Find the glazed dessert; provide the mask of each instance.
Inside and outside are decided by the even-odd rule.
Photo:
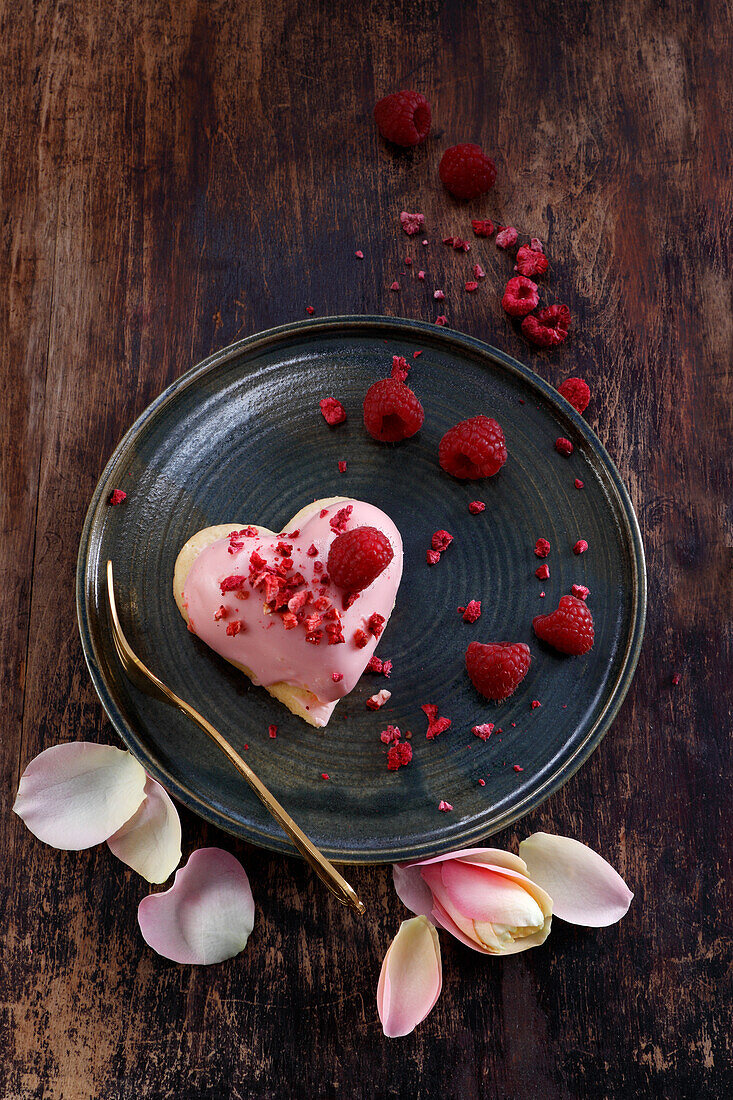
[[[299,511],[280,535],[258,525],[217,525],[197,532],[181,549],[174,570],[174,597],[190,631],[310,725],[325,727],[339,700],[353,689],[369,661],[394,606],[402,571],[402,542],[399,531],[385,512],[366,502],[341,497],[318,500]]]

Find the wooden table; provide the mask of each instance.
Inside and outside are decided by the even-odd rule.
[[[731,586],[724,531],[730,512],[733,194],[731,183],[731,26],[724,3],[544,3],[271,1],[5,0],[0,4],[3,98],[0,132],[1,207],[2,543],[0,558],[3,852],[0,1092],[4,1098],[435,1097],[458,1098],[715,1097],[731,1093],[724,983],[730,930],[728,790]],[[74,566],[84,511],[102,467],[126,427],[168,383],[205,355],[244,335],[303,316],[366,312],[434,319],[440,310],[421,284],[408,278],[399,296],[387,289],[417,246],[398,228],[401,209],[424,211],[430,238],[468,232],[470,215],[483,214],[548,242],[551,292],[573,311],[573,338],[554,354],[534,353],[507,321],[499,303],[508,262],[493,246],[479,293],[462,292],[460,256],[434,243],[428,255],[435,284],[453,288],[443,304],[451,324],[521,357],[549,381],[580,373],[594,390],[588,417],[627,480],[642,526],[650,571],[648,633],[635,681],[611,733],[581,772],[520,826],[495,838],[507,847],[537,828],[573,835],[608,855],[637,893],[627,918],[616,927],[588,932],[557,923],[546,947],[504,960],[485,959],[443,937],[444,992],[429,1020],[404,1041],[383,1038],[374,1003],[382,955],[405,914],[384,867],[352,872],[370,912],[359,922],[333,902],[302,864],[249,848],[182,812],[185,856],[203,844],[223,844],[247,866],[258,906],[255,933],[242,956],[211,969],[177,967],[152,954],[138,934],[135,908],[147,885],[102,848],[77,854],[56,852],[35,841],[9,810],[22,769],[42,748],[67,739],[116,740],[86,673],[74,614]],[[431,138],[415,151],[397,153],[378,139],[370,113],[377,96],[406,85],[428,93],[435,117]],[[450,201],[437,181],[437,162],[447,144],[477,140],[496,157],[499,178],[491,195],[467,208]]]

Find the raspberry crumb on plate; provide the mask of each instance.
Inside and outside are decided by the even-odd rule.
[[[330,426],[335,426],[346,421],[347,418],[345,410],[341,402],[332,397],[321,399],[319,403],[321,412],[326,422]]]
[[[127,495],[125,491],[118,489],[114,489],[111,493],[108,499],[108,503],[112,506],[116,506],[120,504],[125,500]]]

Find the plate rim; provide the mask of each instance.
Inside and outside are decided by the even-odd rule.
[[[335,862],[358,865],[376,865],[426,858],[476,844],[511,825],[541,805],[577,772],[599,745],[617,715],[633,679],[643,641],[647,606],[647,574],[644,548],[636,513],[622,476],[596,433],[555,387],[511,355],[482,340],[446,326],[400,317],[350,314],[298,320],[257,332],[214,352],[186,370],[147,405],[116,444],[99,477],[85,516],[77,554],[75,593],[77,620],[85,660],[94,686],[106,714],[129,751],[172,796],[208,822],[239,838],[279,854],[298,856],[285,834],[270,836],[238,822],[213,807],[142,753],[143,738],[126,722],[115,701],[95,654],[86,599],[86,584],[89,571],[98,563],[90,552],[93,521],[114,469],[129,445],[150,419],[194,380],[245,352],[255,351],[302,333],[318,335],[363,328],[379,331],[390,327],[395,337],[419,334],[430,339],[495,362],[533,387],[568,415],[603,465],[616,494],[618,511],[625,521],[624,532],[629,541],[634,566],[631,623],[620,669],[604,707],[572,754],[515,805],[471,827],[446,826],[438,842],[383,851],[331,849],[322,845],[322,851]]]

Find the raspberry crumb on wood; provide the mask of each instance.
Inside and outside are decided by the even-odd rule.
[[[425,222],[425,216],[421,213],[411,213],[403,210],[400,214],[400,220],[401,226],[405,233],[410,236],[414,235],[420,231],[424,226]]]

